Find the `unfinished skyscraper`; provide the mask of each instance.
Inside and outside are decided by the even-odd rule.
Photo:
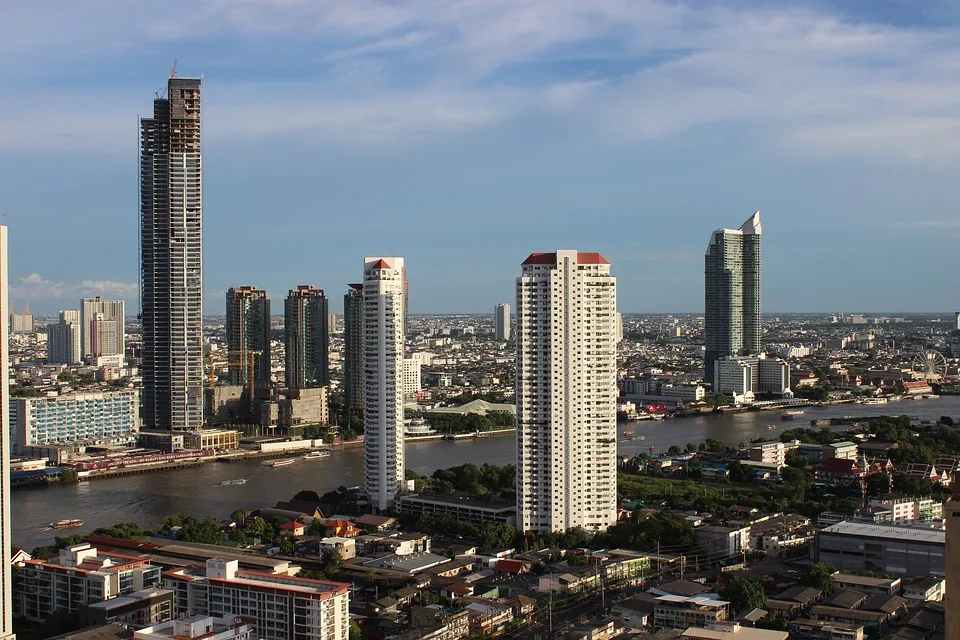
[[[230,380],[233,385],[249,385],[250,368],[246,364],[252,358],[254,383],[265,384],[270,381],[270,367],[271,357],[270,342],[271,326],[270,303],[266,292],[252,285],[229,289],[226,295],[226,310],[225,333],[229,360]]]
[[[364,378],[364,309],[363,284],[350,284],[347,292],[344,296],[344,360],[343,367],[345,410],[343,425],[351,427],[352,415],[362,414],[363,408]]]
[[[141,293],[143,344],[142,362],[143,398],[142,424],[145,430],[198,430],[203,424],[202,257],[201,79],[176,78],[172,73],[165,96],[154,99],[154,117],[141,119],[140,195],[141,199]]]

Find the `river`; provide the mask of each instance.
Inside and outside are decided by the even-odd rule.
[[[27,549],[52,542],[54,533],[39,530],[46,522],[77,517],[86,523],[80,532],[122,521],[135,521],[150,527],[168,514],[180,511],[223,518],[236,508],[251,509],[273,505],[279,500],[288,499],[301,489],[310,489],[322,494],[341,485],[354,486],[362,483],[362,448],[336,452],[329,458],[298,461],[290,466],[270,468],[257,461],[214,463],[181,470],[102,479],[70,485],[13,489],[12,494],[13,542]],[[780,422],[777,412],[750,412],[633,423],[628,427],[645,436],[643,441],[620,441],[619,452],[629,456],[653,448],[658,452],[674,444],[698,443],[710,438],[736,446],[764,434],[773,437],[785,428],[810,426],[810,419],[848,416],[907,415],[919,420],[935,420],[944,415],[960,418],[960,396],[949,396],[938,399],[903,401],[883,406],[848,405],[806,408],[806,414],[792,422]],[[502,465],[515,462],[516,442],[512,435],[482,439],[454,441],[425,441],[406,445],[406,466],[422,474],[470,462]],[[246,485],[218,486],[220,481],[235,478],[248,478]],[[776,430],[767,430],[768,424],[776,424]]]

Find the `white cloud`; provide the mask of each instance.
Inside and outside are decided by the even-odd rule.
[[[85,280],[79,283],[67,283],[51,280],[35,272],[24,276],[16,277],[11,284],[9,294],[11,298],[35,302],[67,300],[71,309],[79,304],[80,298],[98,296],[115,299],[134,300],[138,298],[138,283],[125,283],[106,280]]]
[[[742,122],[758,130],[763,138],[791,153],[844,154],[940,163],[960,157],[960,28],[953,22],[934,29],[850,21],[823,11],[777,4],[723,6],[648,0],[425,0],[326,3],[292,0],[171,0],[153,20],[119,0],[90,0],[82,12],[63,0],[63,12],[0,7],[0,23],[23,25],[9,39],[0,38],[0,68],[23,79],[16,94],[0,88],[0,102],[9,106],[0,117],[0,151],[21,149],[129,152],[132,114],[148,111],[151,88],[82,86],[48,90],[26,80],[51,66],[51,56],[67,68],[141,44],[189,48],[194,38],[236,42],[235,57],[215,59],[225,71],[207,75],[207,140],[247,138],[294,132],[364,144],[406,142],[480,130],[497,124],[547,116],[568,122],[583,137],[633,145],[711,125]],[[289,38],[315,53],[314,65],[299,74],[272,76],[304,51],[284,47]],[[257,69],[240,83],[223,80],[249,61]],[[248,42],[270,44],[276,54],[243,54]],[[203,59],[183,60],[181,67],[203,68]]]

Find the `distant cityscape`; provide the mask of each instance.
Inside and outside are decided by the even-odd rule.
[[[139,129],[141,313],[134,318],[121,300],[92,297],[45,319],[9,308],[6,227],[0,228],[0,300],[10,322],[3,325],[2,524],[2,638],[12,637],[286,639],[622,638],[649,635],[710,639],[923,640],[960,633],[960,612],[941,603],[960,568],[953,490],[960,467],[960,370],[960,315],[762,314],[762,222],[758,211],[736,228],[705,229],[703,314],[630,315],[618,312],[616,268],[596,246],[517,255],[514,296],[481,315],[409,315],[408,256],[357,256],[356,283],[297,284],[275,308],[264,289],[240,281],[225,293],[223,316],[203,316],[202,79],[179,77],[174,71]],[[361,482],[290,488],[289,495],[259,496],[265,506],[212,514],[171,513],[159,522],[121,521],[81,536],[82,518],[50,519],[50,545],[14,551],[17,502],[10,488],[41,485],[59,493],[153,472],[156,478],[217,467],[283,473],[302,462],[347,456],[362,451]],[[482,460],[421,475],[407,464],[408,445],[487,442],[500,438],[512,461],[504,466]],[[657,447],[639,443],[695,423],[703,439]],[[196,488],[197,494],[249,483],[237,476]],[[934,419],[911,417],[924,406],[945,407]],[[331,314],[328,293],[343,297],[343,314]]]

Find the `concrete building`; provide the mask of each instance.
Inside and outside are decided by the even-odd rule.
[[[141,300],[143,337],[141,371],[143,380],[142,417],[145,427],[152,430],[194,430],[203,427],[203,350],[202,317],[203,312],[201,100],[201,79],[170,77],[164,98],[154,99],[154,117],[141,119],[140,193],[141,197]]]
[[[364,486],[372,506],[379,512],[391,506],[405,476],[403,437],[403,369],[406,285],[404,259],[399,257],[366,257],[364,261],[364,352],[365,374],[364,401]]]
[[[0,609],[0,640],[13,639],[13,625],[12,621],[13,601],[11,566],[12,533],[10,513],[11,498],[10,493],[10,463],[11,451],[9,413],[9,326],[5,323],[0,323]],[[0,226],[0,319],[10,311],[8,292],[9,277],[8,268],[8,230],[6,226]]]
[[[720,229],[713,232],[705,256],[705,379],[712,382],[714,378],[714,362],[725,356],[753,355],[760,353],[761,341],[761,224],[758,210],[738,230]]]
[[[742,626],[735,622],[727,621],[713,625],[712,628],[690,627],[681,634],[681,638],[688,640],[786,640],[789,636],[788,632],[755,628],[748,626]]]
[[[945,523],[945,567],[946,591],[943,599],[945,607],[945,640],[960,640],[960,502],[952,501],[946,504]]]
[[[797,618],[790,623],[790,637],[800,640],[864,640],[864,625],[854,625],[803,618]]]
[[[255,637],[264,640],[298,640],[302,638],[318,638],[324,640],[349,640],[349,588],[348,584],[242,570],[238,569],[238,560],[215,559],[206,560],[206,571],[191,567],[170,570],[163,574],[165,587],[174,591],[177,616],[237,616],[253,620],[255,625]]]
[[[750,527],[701,526],[695,529],[695,539],[703,548],[706,554],[726,557],[730,557],[746,553],[749,549],[750,541]]]
[[[410,358],[404,358],[403,363],[402,382],[403,392],[404,396],[414,395],[418,392],[422,390],[421,373],[421,363],[418,359]]]
[[[495,338],[498,341],[509,341],[511,336],[511,321],[510,304],[503,303],[495,306],[494,312]]]
[[[777,358],[768,358],[761,354],[760,356],[724,356],[714,360],[714,376],[712,380],[715,392],[727,395],[729,400],[738,403],[754,401],[760,394],[778,397],[794,397],[790,388],[790,367],[784,360]]]
[[[946,566],[944,561],[945,533],[941,530],[845,522],[840,522],[824,529],[818,533],[811,553],[814,560],[833,566],[841,571],[879,574],[888,573],[896,575],[944,575]]]
[[[270,302],[265,291],[253,286],[244,286],[230,289],[226,292],[226,310],[225,333],[228,356],[230,384],[245,386],[250,384],[249,377],[251,373],[249,363],[253,359],[253,383],[259,386],[268,384],[270,380],[271,352],[271,319]]]
[[[672,629],[686,629],[690,627],[709,627],[729,619],[729,602],[704,596],[663,595],[655,598],[653,625],[657,627]]]
[[[81,300],[80,317],[78,321],[81,328],[82,356],[86,358],[94,355],[103,356],[125,355],[125,304],[123,300],[106,300],[98,296],[94,298],[85,298]]]
[[[23,314],[18,314],[11,310],[9,314],[10,318],[9,331],[15,334],[25,334],[34,333],[34,318],[30,311],[29,303],[26,303]]]
[[[255,625],[252,620],[230,615],[219,618],[208,616],[193,616],[143,628],[134,632],[132,640],[253,640],[255,631]]]
[[[345,410],[347,419],[343,422],[345,426],[349,426],[349,420],[352,413],[362,412],[363,406],[364,376],[364,307],[363,284],[350,284],[347,292],[344,296],[344,350],[343,377]]]
[[[64,318],[72,318],[72,314],[61,310],[59,322],[46,326],[47,348],[47,362],[59,364],[75,364],[80,363],[82,358],[81,349],[81,333],[79,323],[68,321]]]
[[[113,552],[109,553],[101,552],[86,543],[61,549],[58,556],[47,560],[29,560],[24,563],[22,579],[17,584],[16,602],[17,613],[28,620],[42,622],[58,614],[76,611],[87,605],[159,586],[161,579],[161,567],[152,566],[147,559]]]
[[[139,390],[120,390],[74,393],[51,397],[16,397],[9,400],[9,422],[13,448],[18,451],[24,447],[78,441],[107,439],[125,436],[135,436],[139,429]]]
[[[835,459],[852,460],[856,461],[858,456],[858,444],[848,441],[842,441],[823,445],[823,460]]]
[[[284,315],[285,327],[285,385],[291,389],[302,389],[326,386],[330,384],[329,357],[328,302],[323,290],[317,289],[311,285],[301,285],[296,289],[290,290],[285,301]]]
[[[453,516],[458,521],[479,525],[486,524],[493,524],[516,525],[517,506],[507,504],[486,502],[482,500],[459,498],[455,497],[423,494],[409,494],[396,497],[396,506],[398,514],[423,514],[433,517],[443,515]]]
[[[783,442],[776,441],[758,443],[751,445],[749,450],[750,456],[750,460],[767,464],[773,464],[781,466],[786,464],[785,460],[786,450]]]
[[[562,250],[552,253],[532,253],[521,265],[521,275],[516,282],[517,307],[516,346],[516,391],[518,527],[526,531],[561,531],[578,526],[590,531],[603,530],[615,523],[617,480],[616,417],[617,381],[615,319],[616,307],[616,278],[611,275],[609,262],[601,254]]]

